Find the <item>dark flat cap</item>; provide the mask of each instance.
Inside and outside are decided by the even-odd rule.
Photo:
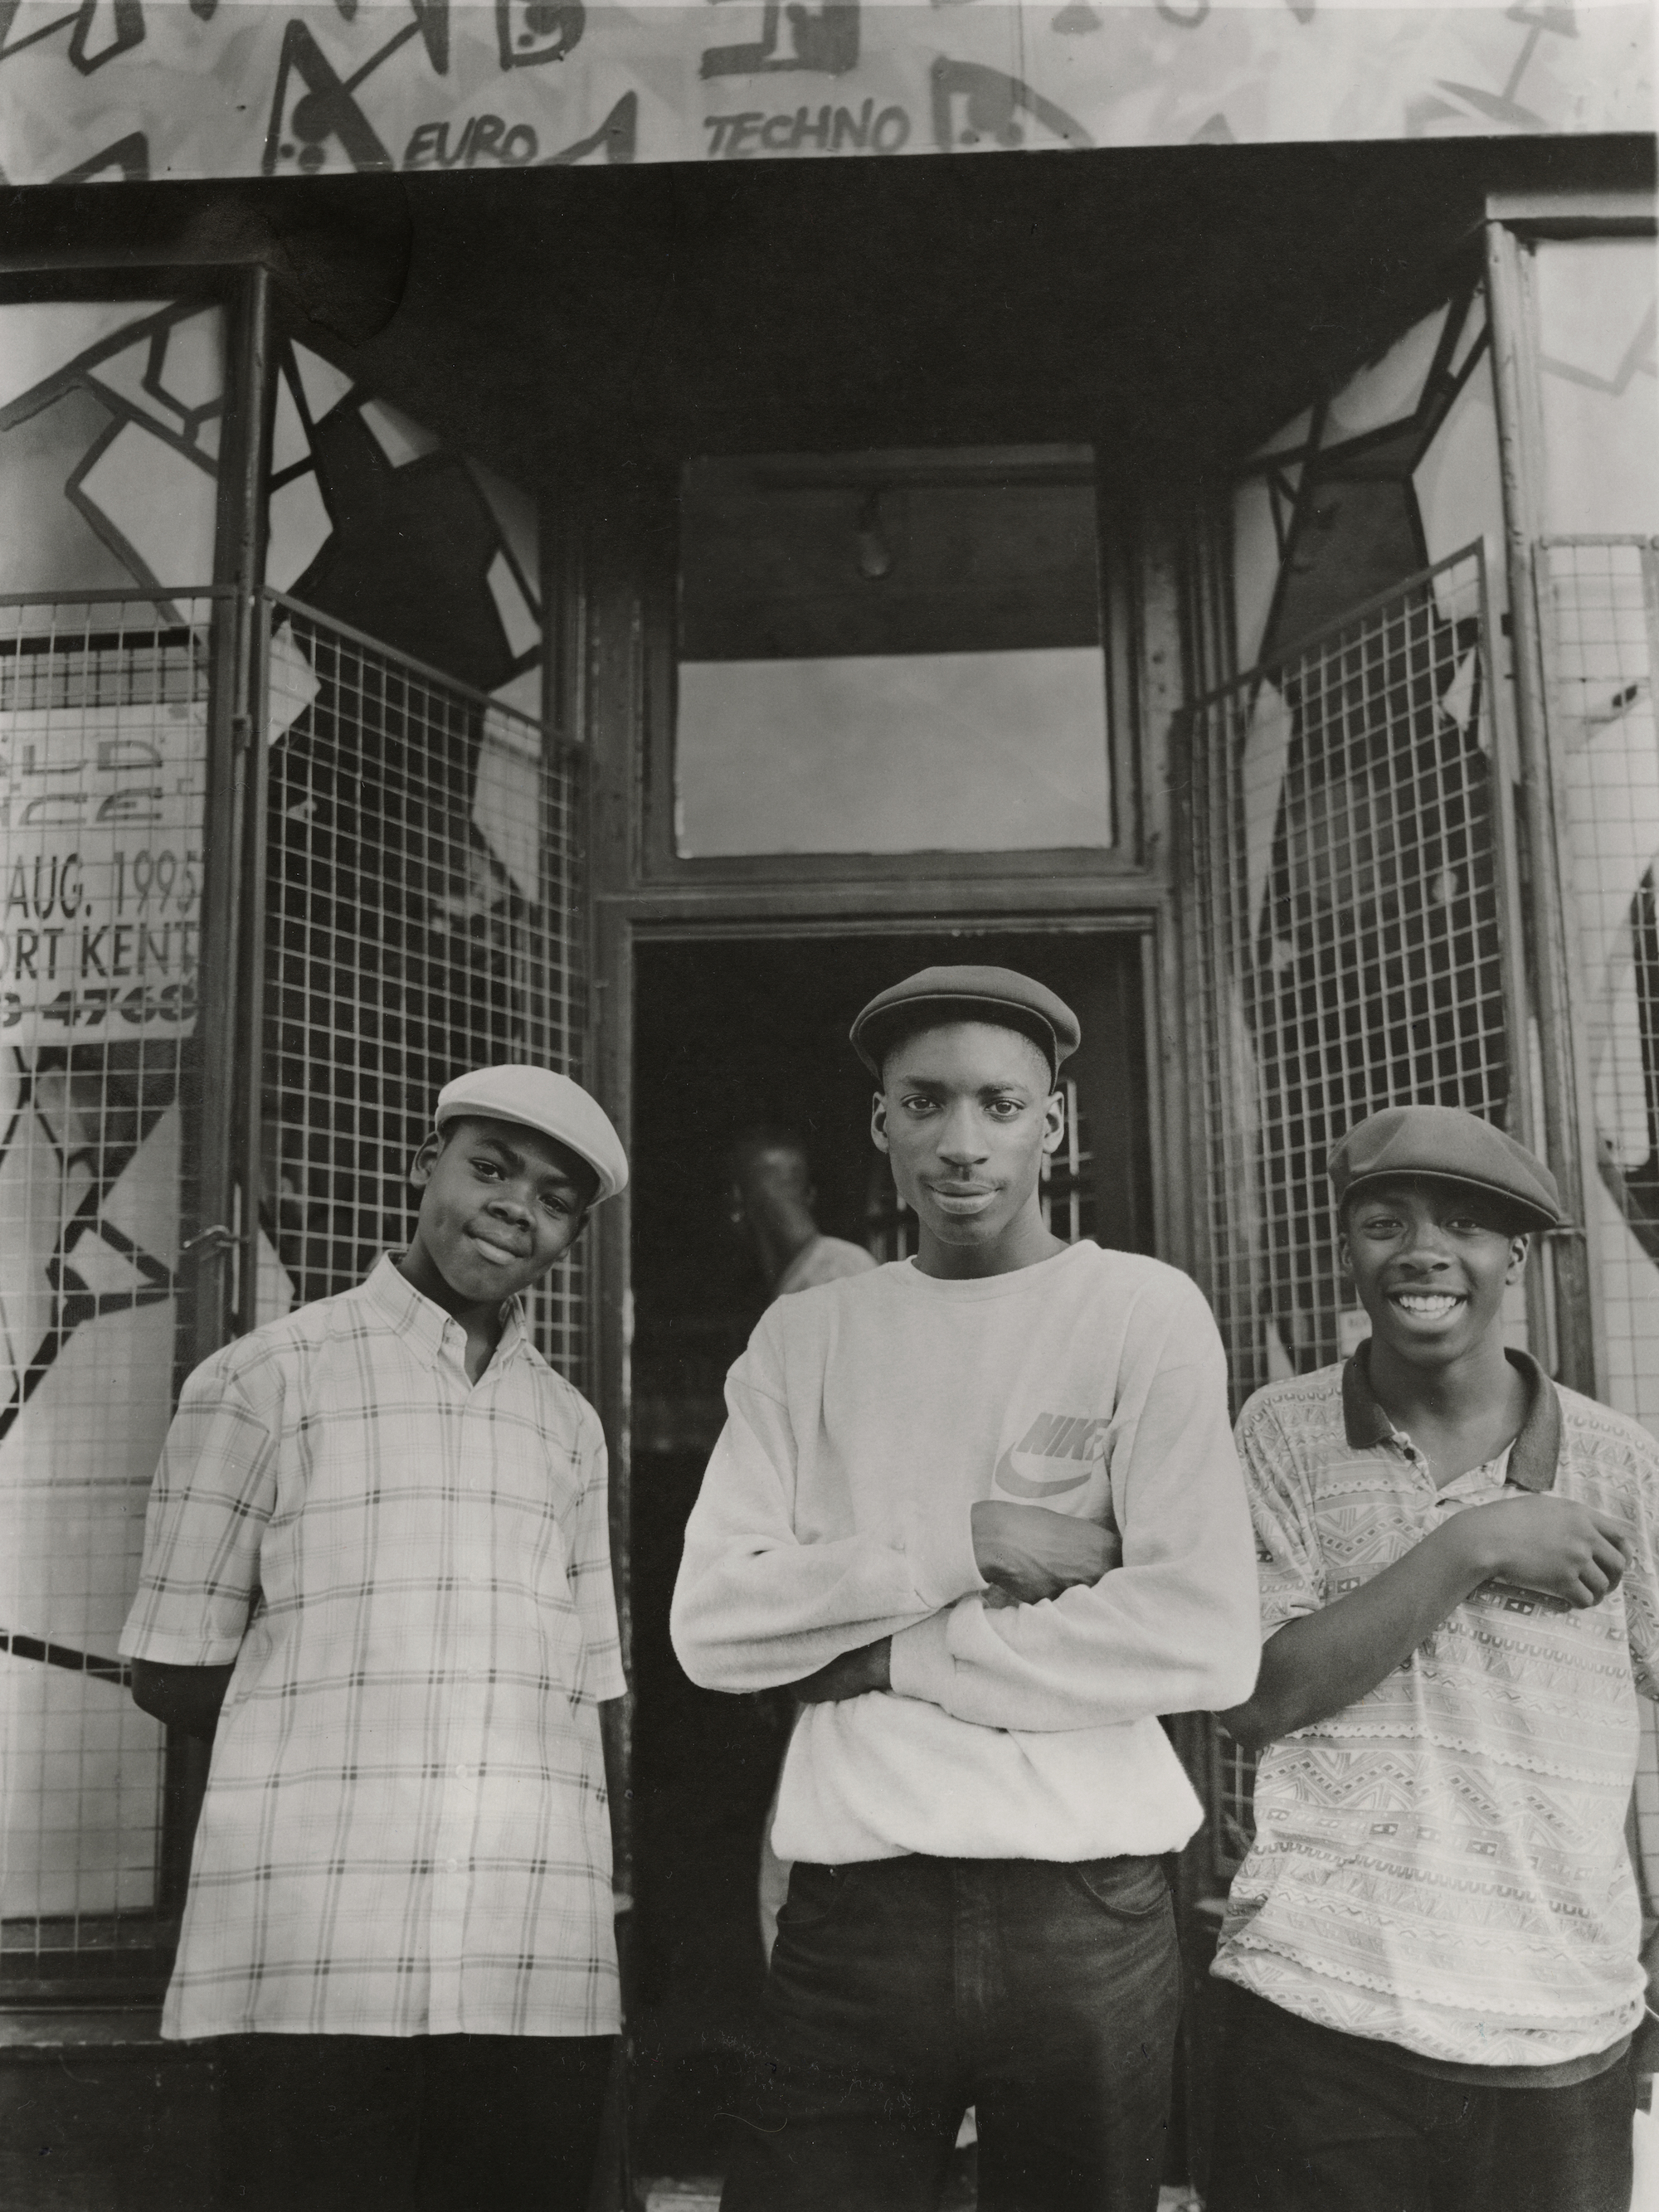
[[[921,1029],[954,1021],[978,1021],[1012,1029],[1034,1039],[1048,1058],[1052,1076],[1081,1042],[1077,1016],[1052,989],[1016,971],[989,965],[940,965],[921,970],[877,995],[860,1012],[849,1031],[852,1043],[866,1066],[879,1078],[883,1056],[896,1041]]]
[[[1503,1200],[1533,1226],[1549,1229],[1565,1224],[1556,1181],[1547,1166],[1526,1147],[1479,1116],[1460,1109],[1429,1105],[1390,1108],[1371,1115],[1352,1128],[1332,1150],[1327,1167],[1339,1206],[1358,1189],[1382,1180],[1404,1176],[1424,1176],[1464,1185]]]

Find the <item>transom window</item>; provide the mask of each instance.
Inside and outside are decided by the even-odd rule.
[[[1113,840],[1093,457],[1088,447],[1050,447],[694,459],[682,477],[674,844],[679,857],[1107,848]]]

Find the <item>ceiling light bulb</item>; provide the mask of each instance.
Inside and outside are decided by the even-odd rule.
[[[883,530],[879,491],[872,490],[861,507],[855,526],[857,543],[857,563],[860,573],[866,580],[878,581],[886,578],[894,565],[894,555]]]

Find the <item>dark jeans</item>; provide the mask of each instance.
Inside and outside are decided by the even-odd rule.
[[[838,1868],[798,1863],[781,1914],[762,2014],[757,2069],[722,2201],[723,2212],[923,2212],[935,2204],[963,2110],[976,2106],[981,2212],[1152,2212],[1161,2179],[1181,1987],[1173,1911],[1159,1860],[1127,1856],[1076,1864],[904,1857]]]
[[[216,2203],[222,2212],[585,2212],[590,2186],[614,2039],[451,2035],[407,2038],[263,2034],[217,2039],[221,2091]]]
[[[1559,2088],[1500,2087],[1448,2081],[1399,2064],[1387,2045],[1311,2024],[1233,1985],[1227,1987],[1208,2212],[1628,2212],[1632,2185],[1633,2083],[1628,2057],[1585,2082]]]

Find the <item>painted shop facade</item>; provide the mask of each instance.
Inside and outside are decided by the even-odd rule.
[[[805,1137],[824,1229],[900,1257],[907,1231],[868,1150],[866,1081],[844,1042],[850,1015],[880,985],[935,957],[997,959],[1042,975],[1083,1016],[1068,1140],[1045,1186],[1054,1225],[1188,1267],[1215,1303],[1238,1394],[1344,1354],[1361,1333],[1335,1267],[1322,1158],[1352,1120],[1407,1099],[1471,1107],[1548,1154],[1576,1225],[1543,1241],[1510,1327],[1559,1376],[1659,1428],[1659,483],[1651,21],[1644,7],[1522,4],[1439,9],[734,1],[653,8],[447,0],[6,0],[0,29],[0,2190],[9,2204],[193,2205],[212,2066],[153,2033],[185,1880],[202,1761],[131,1705],[114,1649],[136,1576],[148,1484],[181,1376],[228,1335],[349,1284],[407,1227],[406,1169],[440,1083],[469,1063],[542,1057],[591,1084],[625,1133],[636,1179],[539,1304],[540,1341],[598,1403],[612,1443],[616,1551],[634,1688],[617,1729],[629,2052],[599,2203],[647,2204],[663,2176],[709,2175],[760,1977],[755,1859],[787,1711],[693,1692],[667,1648],[667,1595],[730,1364],[765,1298],[726,1218],[724,1147],[757,1121]],[[1206,1948],[1249,1828],[1249,1765],[1206,1717],[1170,1723],[1207,1808],[1179,1875],[1194,1990],[1182,2074],[1183,2181],[1204,2172]],[[1659,1762],[1648,1739],[1632,1831],[1659,1892]]]

